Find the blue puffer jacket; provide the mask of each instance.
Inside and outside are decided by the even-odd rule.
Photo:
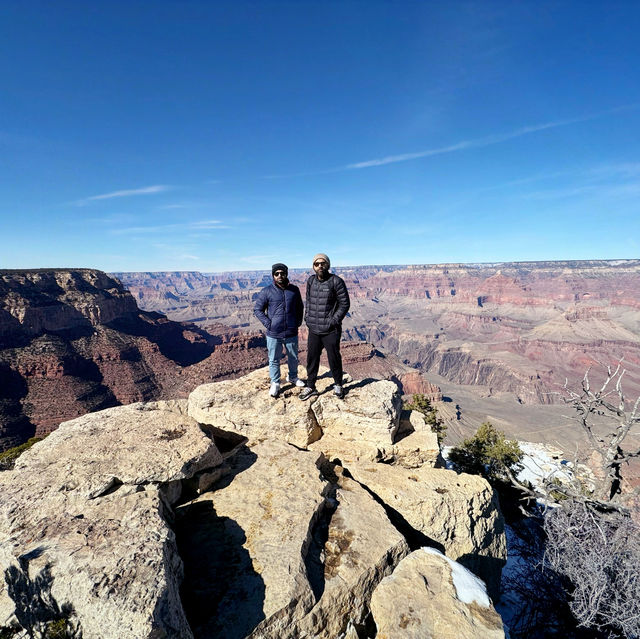
[[[254,314],[266,328],[266,333],[269,337],[278,338],[294,337],[298,335],[298,328],[302,322],[304,310],[301,295],[297,286],[288,283],[284,290],[273,283],[260,291],[254,303]]]

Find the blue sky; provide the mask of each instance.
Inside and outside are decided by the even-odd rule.
[[[331,2],[65,1],[3,0],[0,13],[0,268],[93,267],[109,271],[166,270],[254,270],[282,260],[294,267],[307,266],[316,252],[327,252],[335,265],[638,258],[640,239],[640,2],[569,2]]]

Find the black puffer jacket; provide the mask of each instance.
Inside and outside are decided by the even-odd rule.
[[[311,332],[318,334],[326,334],[334,330],[341,330],[341,323],[350,307],[350,301],[346,286],[343,280],[335,274],[330,274],[326,280],[320,281],[314,274],[307,280],[306,287],[305,322]]]

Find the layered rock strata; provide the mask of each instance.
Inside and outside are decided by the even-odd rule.
[[[41,436],[55,429],[61,422],[89,412],[120,404],[185,396],[199,383],[241,374],[265,363],[266,357],[262,338],[227,331],[220,336],[191,325],[177,324],[158,314],[140,311],[130,293],[116,280],[99,271],[87,269],[52,269],[27,271],[0,271],[0,450],[19,444],[34,435]]]
[[[395,622],[388,611],[395,587],[384,578],[396,578],[414,591],[406,605],[425,612],[425,629],[464,612],[478,628],[483,618],[493,637],[504,637],[486,592],[479,611],[455,593],[457,558],[486,582],[489,593],[495,595],[505,551],[503,524],[494,494],[484,480],[439,469],[439,450],[420,450],[426,439],[425,421],[400,411],[398,387],[387,381],[348,381],[344,401],[333,396],[326,370],[321,372],[318,398],[302,403],[295,388],[286,388],[278,400],[268,396],[268,371],[264,368],[238,380],[209,384],[195,390],[188,401],[150,402],[103,410],[66,423],[19,458],[14,470],[0,473],[0,629],[14,626],[20,636],[46,637],[52,623],[63,624],[71,635],[89,639],[174,637],[179,638],[366,639]],[[445,552],[449,574],[442,565],[403,563],[413,549],[429,547]],[[398,445],[416,435],[420,441],[399,451]]]
[[[566,380],[580,380],[588,366],[601,362],[612,363],[623,357],[628,364],[627,392],[634,397],[640,393],[640,324],[637,311],[640,307],[640,260],[577,261],[348,267],[335,269],[346,280],[353,303],[344,324],[344,340],[370,342],[427,373],[438,374],[457,384],[478,386],[493,395],[503,392],[514,393],[523,404],[548,404],[557,401],[557,390]],[[167,290],[174,296],[168,304],[151,303],[150,309],[166,311],[172,319],[222,322],[232,327],[254,330],[261,328],[252,317],[252,297],[268,279],[268,272],[213,274],[120,274],[144,308],[145,296]],[[310,272],[292,269],[289,277],[302,287]]]

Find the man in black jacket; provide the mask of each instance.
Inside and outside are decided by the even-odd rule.
[[[316,382],[322,349],[326,350],[330,368],[334,381],[334,392],[337,397],[344,398],[342,383],[343,374],[340,347],[343,320],[350,307],[350,301],[345,283],[339,276],[329,273],[330,261],[326,254],[317,254],[313,260],[314,274],[307,280],[306,288],[305,320],[309,331],[307,349],[307,385],[300,394],[300,399],[305,400],[317,395]]]
[[[298,379],[297,371],[298,367],[298,327],[302,324],[303,314],[303,305],[299,288],[288,281],[288,269],[286,265],[281,263],[276,263],[272,267],[273,284],[262,289],[255,300],[254,307],[254,314],[266,328],[266,338],[269,361],[269,370],[271,382],[270,395],[275,398],[280,393],[280,362],[284,348],[287,352],[288,372],[287,381],[298,387],[303,387],[305,383]]]

